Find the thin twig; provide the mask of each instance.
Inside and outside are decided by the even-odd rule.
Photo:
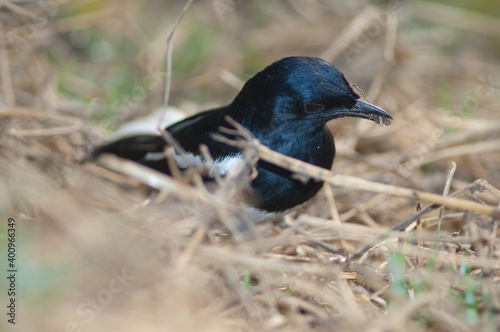
[[[158,171],[132,161],[114,156],[114,155],[107,154],[101,156],[96,160],[97,164],[101,165],[113,171],[131,176],[141,181],[149,186],[158,190],[164,190],[175,194],[181,198],[190,201],[194,198],[204,199],[197,190],[190,186],[174,179]]]
[[[488,140],[447,148],[434,152],[424,157],[420,162],[414,166],[417,167],[433,162],[447,158],[456,157],[466,155],[496,151],[500,151],[500,140]]]
[[[329,170],[310,164],[276,152],[261,144],[256,138],[249,140],[242,140],[236,141],[228,139],[224,140],[225,143],[244,148],[251,146],[258,151],[258,155],[261,159],[299,174],[329,183],[333,185],[347,187],[351,189],[362,190],[387,194],[393,196],[401,197],[428,202],[468,211],[473,211],[486,214],[491,215],[495,212],[500,213],[495,207],[484,205],[474,202],[448,197],[426,192],[380,183],[349,176],[338,174],[334,174]],[[236,125],[242,136],[252,135],[248,130],[233,121],[232,125]]]
[[[336,205],[332,187],[330,187],[332,186],[327,184],[324,188],[325,188],[325,192],[330,210],[330,214],[332,219],[334,223],[338,224],[342,224],[341,218]],[[340,240],[340,246],[348,252],[350,252],[350,247],[348,243],[344,240]]]
[[[0,110],[0,118],[17,118],[22,117],[30,119],[39,120],[50,120],[62,122],[67,123],[71,125],[77,125],[82,122],[81,118],[64,115],[58,114],[54,114],[46,113],[35,110],[29,108],[17,107],[8,107]]]
[[[182,156],[186,154],[182,147],[175,139],[166,129],[167,128],[162,128],[162,124],[164,123],[169,101],[171,87],[172,67],[172,55],[173,49],[172,44],[174,35],[183,18],[187,12],[193,1],[194,0],[188,0],[185,5],[178,17],[176,22],[173,27],[171,32],[167,39],[167,43],[166,68],[166,76],[165,85],[163,107],[162,105],[163,111],[158,123],[157,129],[168,144],[174,148],[177,154]]]
[[[394,56],[396,44],[397,31],[398,25],[398,21],[397,16],[393,15],[389,15],[388,17],[386,33],[386,38],[384,48],[384,62],[373,80],[367,93],[370,100],[375,100],[379,94],[384,81],[386,77],[390,67],[394,60]],[[358,123],[366,123],[361,121]]]
[[[81,125],[76,125],[74,126],[69,126],[57,127],[38,129],[18,129],[12,128],[9,130],[10,134],[25,137],[43,137],[56,136],[69,135],[79,131],[83,128]]]
[[[221,175],[219,173],[214,160],[208,148],[205,144],[201,144],[203,145],[200,145],[200,151],[207,164],[209,168],[209,171],[211,171],[214,179],[218,185],[220,185],[222,181]]]
[[[369,28],[376,16],[376,10],[374,6],[369,5],[353,19],[350,23],[339,35],[339,36],[331,46],[324,52],[319,56],[327,61],[332,61],[336,58],[343,52],[356,40],[365,32],[365,30]],[[345,56],[353,56],[348,54]]]
[[[456,170],[456,163],[452,162],[448,172],[447,178],[443,194],[444,197],[448,196],[448,195],[453,177]],[[439,220],[438,225],[437,236],[440,236],[441,232],[441,228],[442,218],[444,207],[441,207],[439,213]]]
[[[496,16],[483,14],[472,10],[458,7],[453,5],[439,4],[435,2],[416,2],[412,4],[412,14],[417,18],[433,22],[437,22],[441,25],[449,25],[458,28],[472,31],[496,37],[500,36],[500,22]]]
[[[166,68],[166,77],[164,95],[163,109],[165,113],[168,106],[171,86],[172,66],[172,55],[173,49],[172,44],[174,35],[177,29],[188,10],[192,4],[193,0],[188,0],[185,5],[178,17],[167,39],[167,45]],[[159,124],[163,123],[164,117],[164,113],[159,123]]]
[[[416,227],[417,239],[417,246],[421,248],[425,247],[423,246],[424,243],[422,237],[423,235],[422,222],[421,218],[418,218],[416,222]],[[417,251],[417,265],[419,265],[419,266],[423,264],[423,258],[419,251]],[[421,211],[421,207],[420,204],[417,204],[417,212]]]
[[[428,213],[441,207],[441,204],[433,204],[429,206],[406,219],[397,225],[392,227],[391,230],[396,231],[400,231],[406,229],[424,215]],[[477,180],[468,186],[459,191],[454,193],[446,198],[460,197],[468,193],[483,189],[485,180],[479,179],[481,180]],[[350,258],[353,261],[361,258],[367,252],[373,248],[377,244],[375,243],[383,240],[383,238],[379,238],[378,240],[373,243],[367,245],[360,250]],[[494,211],[493,215],[498,215],[498,209]],[[467,202],[467,201],[460,200],[460,201]],[[435,195],[439,197],[441,196]]]

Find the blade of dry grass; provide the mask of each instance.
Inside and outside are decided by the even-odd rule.
[[[500,140],[487,140],[489,141],[484,141],[447,148],[434,152],[423,158],[423,160],[418,164],[423,165],[438,161],[443,159],[461,156],[481,153],[497,151],[500,150]]]
[[[98,158],[97,163],[107,168],[122,174],[125,174],[133,177],[141,181],[149,186],[158,190],[171,192],[184,199],[189,200],[195,198],[204,200],[203,196],[194,188],[186,184],[176,181],[172,178],[160,172],[134,162],[111,155],[104,155]]]
[[[330,171],[320,167],[306,163],[271,150],[252,137],[250,132],[237,123],[230,119],[227,119],[230,124],[237,128],[240,134],[246,140],[235,141],[229,140],[222,137],[217,137],[220,141],[243,148],[255,150],[259,157],[266,161],[304,176],[309,177],[329,183],[333,185],[347,187],[354,190],[362,190],[381,193],[389,195],[427,202],[467,211],[473,211],[490,215],[496,213],[500,213],[495,207],[487,206],[473,202],[420,191],[366,180],[349,176],[338,174],[334,174]]]
[[[375,7],[369,5],[365,7],[365,9],[352,19],[350,23],[340,34],[332,45],[324,52],[319,56],[327,61],[331,62],[337,58],[349,45],[368,29],[370,25],[375,17],[377,12]]]
[[[443,191],[443,195],[444,197],[448,196],[451,185],[452,180],[456,170],[456,166],[457,166],[455,162],[452,162],[447,174],[446,183]],[[444,209],[444,207],[441,207],[439,211],[439,219],[438,224],[437,235],[440,236],[441,232],[442,217]]]
[[[177,29],[185,15],[189,9],[193,1],[194,0],[188,0],[185,5],[178,17],[167,39],[166,46],[166,64],[165,73],[166,73],[163,105],[162,107],[163,111],[161,116],[158,122],[157,128],[160,133],[167,143],[175,149],[176,153],[182,156],[186,154],[182,147],[175,139],[166,129],[162,127],[162,123],[164,123],[167,110],[169,104],[171,85],[172,69],[173,47],[173,38]]]
[[[412,11],[415,16],[419,18],[437,23],[441,25],[444,24],[454,26],[458,28],[498,37],[500,34],[500,19],[492,16],[483,14],[455,6],[428,1],[412,2]]]

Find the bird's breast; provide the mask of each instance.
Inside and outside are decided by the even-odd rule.
[[[309,132],[301,133],[293,132],[291,136],[289,133],[283,132],[271,135],[267,137],[260,138],[261,142],[268,147],[273,150],[296,159],[298,159],[327,169],[331,168],[335,154],[335,149],[334,140],[332,135],[328,128],[325,127],[320,130],[315,132]]]

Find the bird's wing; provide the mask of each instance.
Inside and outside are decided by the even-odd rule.
[[[210,137],[210,133],[215,132],[221,124],[222,126],[220,113],[224,111],[224,107],[215,109],[199,113],[174,124],[170,126],[166,129],[182,147],[186,151],[187,155],[183,156],[173,154],[180,168],[192,167],[204,162],[200,154],[199,149],[200,144],[206,144],[211,152],[214,159],[222,163],[221,169],[226,173],[234,161],[227,158],[227,152],[234,153],[231,148],[215,141]],[[120,139],[98,148],[93,151],[89,159],[96,159],[100,154],[110,153],[129,160],[135,161],[144,165],[165,173],[170,174],[165,157],[165,152],[167,144],[162,136],[158,133],[157,135],[152,134],[132,136]]]
[[[163,154],[166,144],[163,138],[158,135],[142,135],[140,136],[133,136],[121,139],[95,149],[92,153],[89,159],[92,160],[103,154],[113,154],[119,157],[131,160],[165,173],[170,174],[164,156],[161,161],[159,158],[148,158],[148,156],[156,154]]]

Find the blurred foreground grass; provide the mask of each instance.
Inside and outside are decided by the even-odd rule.
[[[157,331],[223,330],[412,331],[498,331],[500,310],[498,217],[448,208],[423,216],[420,226],[398,234],[387,230],[414,213],[419,202],[370,192],[327,187],[305,208],[286,217],[287,228],[279,224],[258,226],[253,241],[247,242],[219,233],[220,212],[233,201],[219,192],[209,200],[188,199],[178,190],[155,195],[132,179],[78,163],[88,150],[124,121],[148,113],[162,104],[166,39],[184,3],[179,1],[6,1],[1,3],[0,184],[2,271],[7,271],[7,219],[16,218],[18,315],[15,327],[8,323],[4,313],[0,325],[10,330],[69,331],[127,330]],[[276,59],[291,55],[323,56],[365,91],[370,101],[388,110],[395,117],[392,127],[382,128],[352,118],[331,122],[338,151],[333,172],[439,194],[445,189],[451,161],[458,165],[448,192],[460,191],[477,179],[485,179],[492,187],[480,193],[481,186],[463,192],[470,199],[498,207],[500,182],[500,17],[500,6],[492,1],[433,2],[417,1],[218,1],[194,2],[174,38],[172,104],[189,114],[232,101],[243,81]],[[346,259],[381,236],[388,239],[355,264]],[[3,309],[8,304],[7,283],[2,279],[0,297]]]

